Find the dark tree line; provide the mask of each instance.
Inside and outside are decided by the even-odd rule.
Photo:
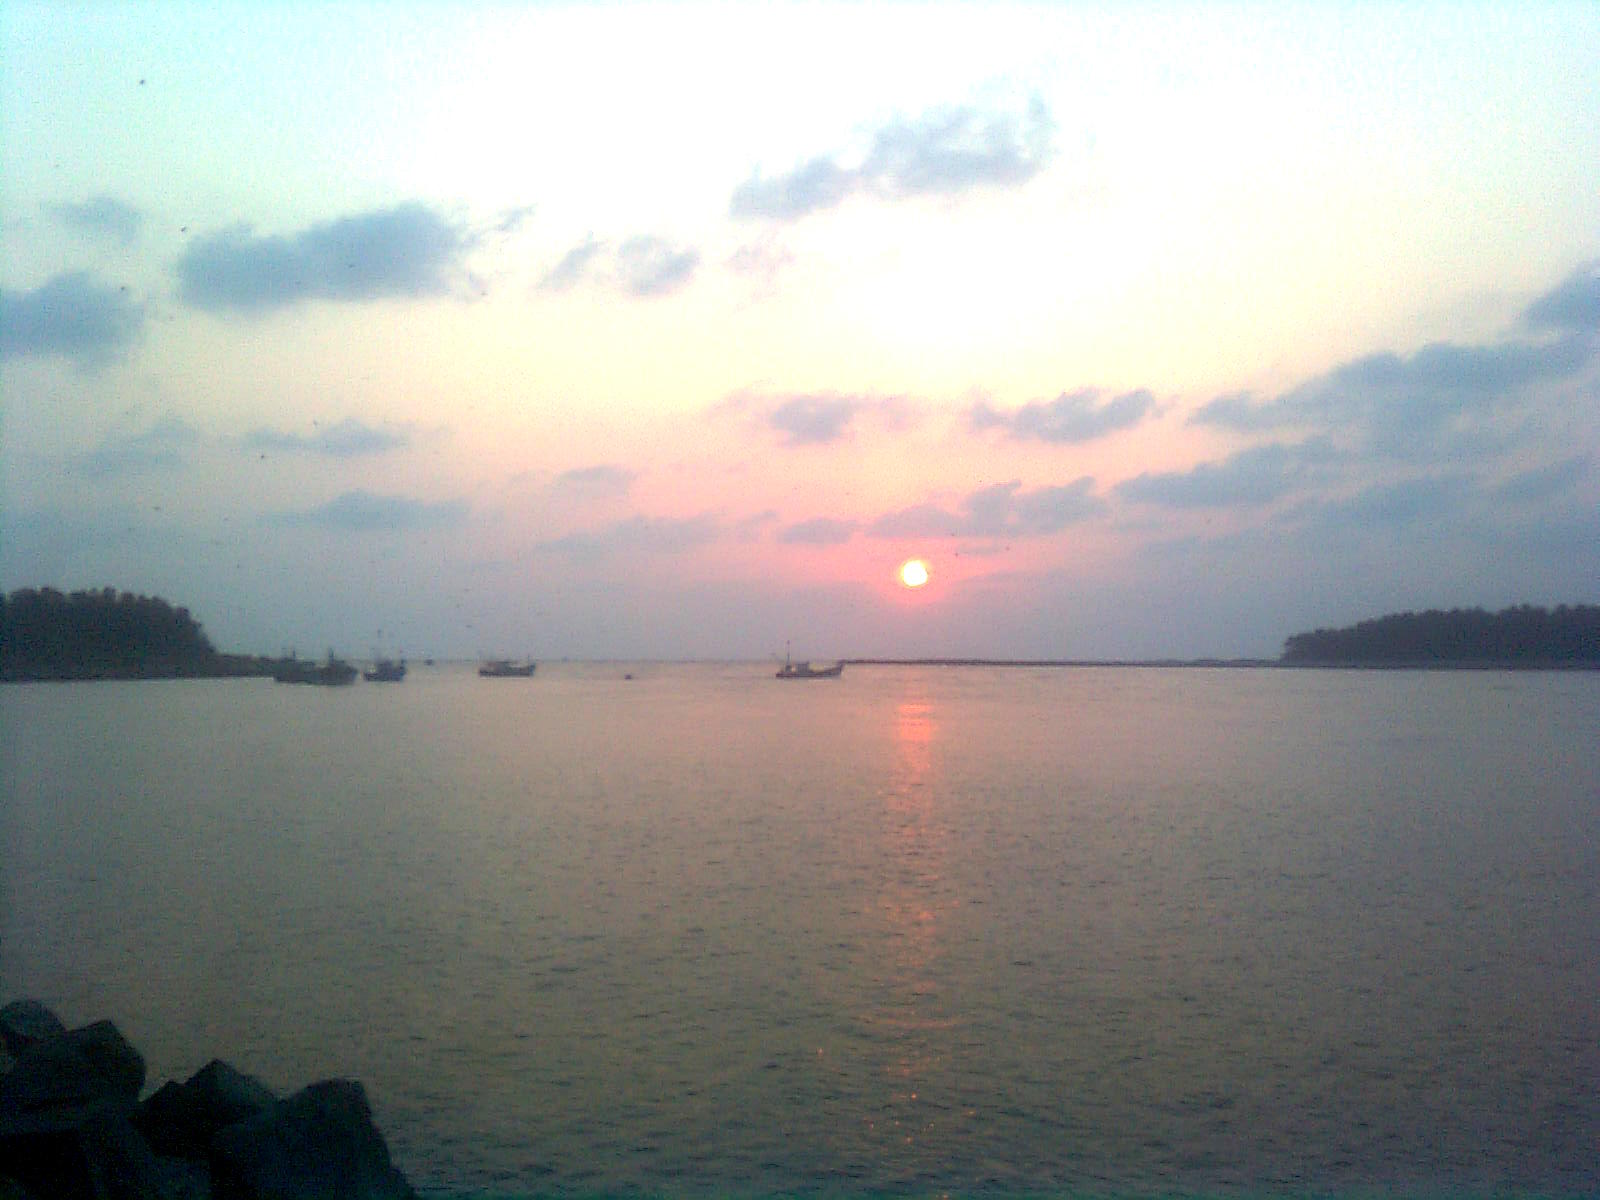
[[[1562,605],[1552,610],[1522,605],[1493,613],[1480,609],[1433,610],[1384,616],[1341,629],[1321,629],[1288,637],[1281,660],[1287,664],[1407,665],[1600,666],[1600,605]]]
[[[109,589],[65,593],[49,588],[20,590],[0,599],[0,679],[136,678],[227,673],[228,656],[220,656],[186,608],[173,608],[166,600]]]

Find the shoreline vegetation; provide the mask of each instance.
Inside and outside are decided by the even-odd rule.
[[[199,678],[270,677],[282,659],[219,652],[186,608],[172,606],[163,599],[105,588],[65,594],[52,588],[18,590],[0,599],[0,682],[33,682]]]
[[[1393,614],[1337,629],[1319,629],[1290,636],[1278,659],[1244,658],[1156,659],[1141,660],[934,658],[904,659],[864,658],[845,660],[856,665],[889,665],[1014,667],[1281,668],[1547,670],[1600,669],[1600,605],[1561,605],[1552,610],[1522,604],[1493,613],[1480,609],[1433,610]]]
[[[1108,667],[1214,668],[1511,669],[1538,670],[1600,669],[1600,605],[1561,605],[1551,610],[1522,604],[1493,613],[1480,609],[1433,610],[1388,615],[1339,629],[1321,629],[1290,635],[1279,658],[1119,659],[1003,659],[956,657],[843,659],[850,665],[886,665],[1033,668]],[[173,606],[163,599],[108,588],[64,593],[52,588],[28,588],[0,597],[0,682],[45,682],[270,677],[293,659],[219,652],[186,608]]]
[[[1390,615],[1339,629],[1320,629],[1288,637],[1280,663],[1287,666],[1338,666],[1566,669],[1600,668],[1600,605],[1561,605],[1552,610],[1522,604],[1492,614],[1481,609],[1431,610]]]

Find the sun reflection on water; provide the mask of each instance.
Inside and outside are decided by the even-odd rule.
[[[877,907],[881,919],[874,1007],[866,1020],[886,1050],[880,1066],[886,1091],[873,1135],[912,1174],[924,1167],[927,1154],[937,1154],[942,1135],[940,1121],[951,1114],[951,1098],[938,1095],[947,1057],[947,1045],[958,1022],[951,1014],[941,981],[946,916],[953,903],[947,872],[950,830],[940,806],[937,772],[939,725],[934,705],[921,697],[899,701],[891,718],[892,758],[882,786],[880,886]]]

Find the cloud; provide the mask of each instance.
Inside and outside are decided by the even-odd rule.
[[[1309,511],[1315,526],[1347,529],[1364,536],[1377,527],[1427,522],[1435,525],[1460,515],[1465,504],[1474,497],[1468,478],[1453,474],[1426,476],[1371,484],[1350,496],[1322,501]]]
[[[1189,418],[1189,424],[1209,425],[1242,431],[1258,431],[1272,426],[1281,417],[1251,391],[1239,391],[1218,396],[1200,407]]]
[[[1102,514],[1108,509],[1103,499],[1093,494],[1094,480],[1086,476],[1065,485],[1023,490],[1019,480],[990,486],[970,493],[955,512],[930,504],[916,505],[878,518],[867,530],[869,536],[882,538],[969,537],[1017,537],[1042,536],[1057,533],[1071,525]]]
[[[617,251],[617,267],[622,284],[629,293],[642,297],[660,296],[676,291],[689,281],[698,265],[700,257],[698,251],[679,247],[663,239],[651,236],[638,236],[625,241]]]
[[[257,236],[243,224],[197,240],[176,264],[183,300],[206,311],[262,312],[312,300],[351,302],[445,294],[464,277],[464,259],[477,240],[470,231],[416,202],[314,225],[289,236]]]
[[[730,270],[755,281],[761,289],[769,290],[773,288],[779,274],[795,262],[795,256],[773,236],[769,234],[741,245],[728,258],[727,265]]]
[[[1590,458],[1584,454],[1578,454],[1544,466],[1518,472],[1495,487],[1492,492],[1496,499],[1515,504],[1542,502],[1557,498],[1574,488],[1590,471]]]
[[[777,540],[784,544],[823,546],[846,543],[859,528],[857,522],[825,518],[818,518],[789,526],[778,533]]]
[[[426,502],[403,496],[377,494],[358,489],[346,492],[324,504],[311,509],[278,514],[270,519],[279,524],[344,532],[397,532],[458,526],[465,518],[468,508],[464,501]]]
[[[1294,427],[1349,428],[1362,432],[1379,448],[1398,452],[1430,439],[1463,417],[1483,416],[1514,403],[1535,383],[1574,376],[1594,357],[1594,350],[1575,337],[1546,344],[1515,343],[1493,346],[1428,345],[1407,358],[1386,352],[1352,360],[1265,403],[1238,396],[1221,397],[1196,411],[1194,422],[1241,430],[1275,430]]]
[[[61,273],[32,291],[20,292],[0,288],[0,357],[57,356],[88,366],[100,365],[138,337],[145,319],[144,307],[128,298],[125,291],[97,283],[84,271]]]
[[[776,510],[768,508],[751,514],[732,523],[728,530],[733,540],[745,543],[761,540],[766,529],[779,521]]]
[[[1190,422],[1239,431],[1278,431],[1297,428],[1345,434],[1382,453],[1411,460],[1485,436],[1495,419],[1534,400],[1538,387],[1578,376],[1600,357],[1600,277],[1592,265],[1580,270],[1530,305],[1523,318],[1527,327],[1559,335],[1541,341],[1513,340],[1490,345],[1430,344],[1405,357],[1388,351],[1356,358],[1265,401],[1243,392],[1219,397],[1194,412]]]
[[[1319,438],[1296,444],[1273,443],[1240,451],[1219,462],[1203,463],[1183,472],[1144,473],[1115,485],[1114,492],[1126,500],[1175,508],[1206,508],[1263,505],[1284,496],[1337,456],[1327,440]]]
[[[735,190],[730,207],[733,217],[758,217],[782,220],[795,220],[815,212],[833,208],[858,191],[866,190],[869,182],[861,169],[846,169],[830,158],[815,158],[785,174],[768,179],[756,174]]]
[[[1543,332],[1562,332],[1594,336],[1600,329],[1600,261],[1594,261],[1580,267],[1553,289],[1533,302],[1524,314],[1524,322],[1529,328]]]
[[[95,236],[106,236],[123,245],[131,244],[137,237],[145,219],[140,211],[108,195],[102,194],[81,202],[53,204],[49,210],[56,219],[72,230]]]
[[[910,421],[903,398],[830,392],[766,394],[752,391],[739,391],[728,396],[713,412],[731,411],[748,414],[756,423],[779,433],[787,446],[829,445],[847,437],[859,417],[869,415],[890,428],[902,428]]]
[[[840,439],[865,403],[859,398],[829,394],[794,396],[778,404],[768,415],[770,426],[784,434],[790,445],[827,443]]]
[[[556,265],[544,277],[539,284],[540,290],[554,292],[567,291],[586,278],[597,257],[605,250],[605,243],[591,236],[567,252]]]
[[[555,478],[553,486],[556,490],[589,498],[613,497],[625,494],[637,477],[637,473],[617,465],[600,464],[592,466],[564,471]]]
[[[974,106],[939,107],[912,119],[898,118],[873,131],[867,153],[852,166],[836,155],[815,156],[787,173],[769,177],[756,173],[736,189],[729,204],[732,216],[791,221],[832,208],[859,194],[890,198],[959,194],[977,189],[1021,186],[1037,176],[1051,161],[1054,125],[1047,107],[1036,97],[1023,112],[987,111]]]
[[[535,206],[530,204],[512,207],[501,212],[490,226],[491,231],[502,236],[509,236],[519,232],[522,227],[535,212]]]
[[[539,290],[549,292],[565,292],[590,279],[607,282],[636,297],[651,298],[671,294],[688,284],[699,266],[700,252],[655,236],[641,235],[627,239],[612,252],[608,243],[590,236],[567,252],[539,283]]]
[[[1063,393],[1053,401],[1028,403],[1008,412],[998,411],[985,402],[978,402],[970,411],[970,423],[975,430],[1002,427],[1011,437],[1055,443],[1078,443],[1096,439],[1109,433],[1134,426],[1146,418],[1156,406],[1153,395],[1145,388],[1123,393],[1101,403],[1098,389],[1084,388],[1074,392]]]
[[[159,419],[143,431],[109,437],[94,449],[72,455],[68,460],[68,468],[73,473],[86,478],[98,480],[156,470],[178,468],[184,464],[184,452],[199,442],[200,436],[193,426],[175,417]]]
[[[895,121],[878,131],[865,168],[882,189],[898,195],[949,194],[976,187],[1017,185],[1033,179],[1049,162],[1054,124],[1043,101],[1035,97],[1024,113],[984,112],[970,106],[934,110],[913,121]]]
[[[606,557],[619,554],[673,554],[716,541],[722,535],[722,526],[713,516],[703,514],[686,518],[655,518],[635,516],[592,531],[577,532],[536,544],[536,550],[590,558]]]
[[[1495,346],[1460,346],[1448,343],[1431,343],[1407,358],[1384,352],[1355,360],[1288,394],[1285,402],[1291,408],[1339,415],[1354,405],[1375,422],[1407,429],[1436,426],[1465,410],[1494,403],[1540,380],[1569,376],[1585,365],[1592,352],[1574,340],[1545,344],[1514,343]]]
[[[382,453],[408,445],[412,438],[408,431],[392,428],[374,428],[354,418],[348,418],[309,435],[262,428],[247,433],[239,440],[247,450],[315,454],[338,458],[348,458]]]

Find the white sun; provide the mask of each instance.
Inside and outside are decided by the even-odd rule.
[[[900,565],[898,573],[899,580],[903,586],[914,589],[922,587],[929,581],[930,575],[927,563],[920,559],[910,559]]]

